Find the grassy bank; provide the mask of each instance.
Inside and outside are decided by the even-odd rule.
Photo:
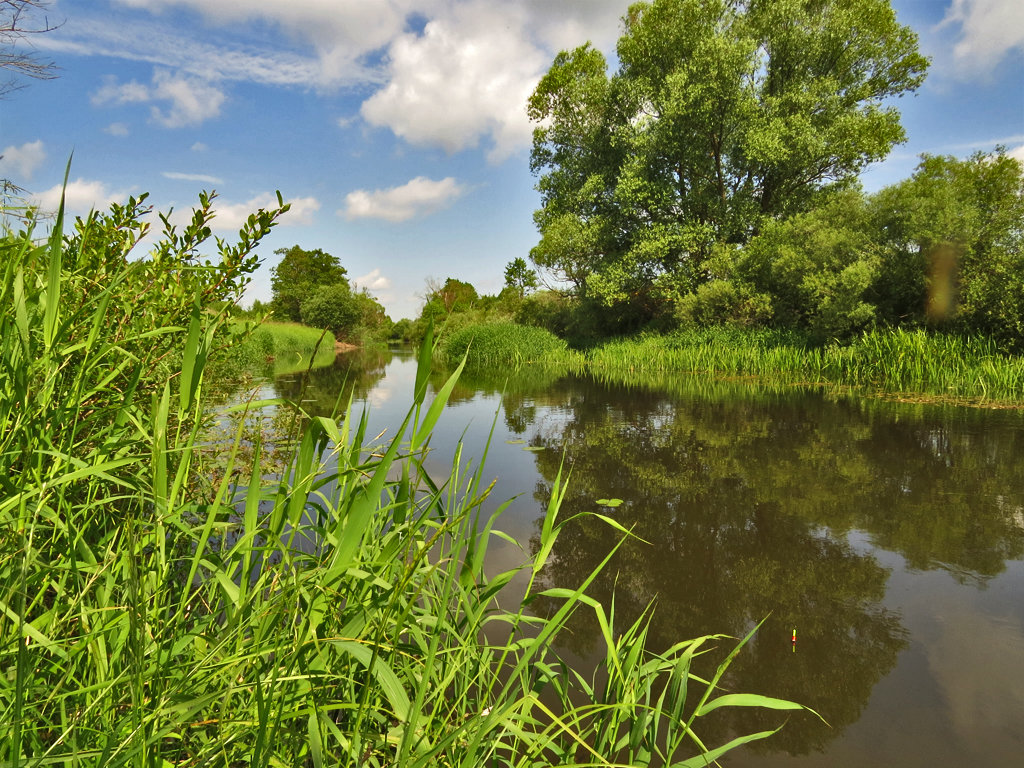
[[[252,371],[270,370],[276,375],[286,374],[309,368],[312,360],[312,367],[320,367],[332,363],[335,355],[335,338],[333,334],[296,323],[264,321],[249,332],[242,324],[235,324],[235,330],[239,333],[240,341],[230,346],[224,359],[227,370]]]
[[[612,340],[584,352],[576,352],[547,332],[506,323],[466,328],[447,341],[451,357],[467,352],[472,365],[516,365],[529,364],[594,373],[604,378],[628,380],[646,374],[703,373],[724,376],[751,376],[794,383],[828,383],[871,391],[981,401],[1024,402],[1024,358],[999,353],[993,341],[918,331],[877,330],[864,333],[850,343],[813,346],[798,334],[777,331],[715,328],[640,335],[632,338]]]
[[[236,436],[225,467],[210,475],[202,452],[207,366],[222,344],[229,317],[201,310],[205,287],[223,288],[246,253],[226,252],[222,267],[196,268],[188,252],[175,260],[171,242],[160,262],[128,261],[120,221],[97,221],[82,231],[107,233],[97,252],[107,267],[102,283],[81,239],[64,240],[59,219],[49,244],[37,244],[30,232],[5,233],[0,240],[0,302],[12,310],[0,314],[0,734],[0,762],[6,765],[203,766],[441,765],[498,766],[646,764],[703,765],[738,744],[772,735],[771,727],[717,744],[703,743],[697,732],[720,708],[800,709],[795,703],[722,691],[718,684],[744,641],[715,636],[682,641],[661,654],[644,651],[645,625],[616,626],[614,611],[586,596],[595,573],[574,589],[547,589],[538,579],[564,523],[558,514],[566,486],[558,478],[537,537],[537,553],[512,570],[490,577],[483,568],[497,513],[484,512],[489,490],[481,458],[469,472],[458,448],[445,478],[425,472],[426,449],[459,374],[458,370],[429,397],[430,343],[424,344],[408,412],[390,442],[369,449],[366,418],[352,412],[309,420],[281,478],[236,485],[234,466],[245,449],[257,467],[263,447]],[[553,651],[572,612],[594,611],[607,646],[596,680],[571,671]],[[543,619],[530,614],[529,605],[542,594],[557,607]],[[171,303],[165,286],[185,286],[195,276],[194,290]],[[515,579],[518,599],[501,590]]]

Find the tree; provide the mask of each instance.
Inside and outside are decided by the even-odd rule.
[[[0,82],[0,97],[21,87],[18,82],[18,77],[23,76],[38,79],[50,79],[54,77],[55,66],[52,62],[42,61],[37,56],[18,49],[20,43],[28,36],[52,31],[57,28],[44,17],[41,23],[32,23],[31,17],[46,7],[46,3],[39,0],[0,0],[0,68],[11,73],[10,79],[5,82]]]
[[[609,78],[604,57],[588,44],[559,54],[529,100],[529,115],[539,125],[534,132],[532,162],[543,204],[534,216],[542,239],[530,254],[536,264],[575,284],[577,291],[609,306],[631,303],[649,316],[709,278],[703,264],[718,243],[745,243],[769,221],[810,209],[826,190],[849,183],[866,164],[882,158],[905,137],[896,108],[885,101],[915,90],[923,81],[928,61],[918,53],[916,34],[898,23],[887,0],[657,0],[630,5],[617,50],[620,69]]]
[[[341,266],[337,258],[319,249],[307,251],[297,245],[290,248],[276,250],[275,254],[282,256],[281,262],[271,270],[271,282],[273,295],[272,306],[273,314],[279,319],[302,323],[302,303],[321,287],[343,284],[348,289],[347,270]]]
[[[880,306],[891,323],[946,324],[970,332],[980,332],[996,338],[1007,350],[1020,351],[1024,344],[1024,165],[999,147],[992,153],[977,153],[963,160],[948,156],[924,156],[910,179],[882,190],[872,200],[874,223],[884,262],[881,279],[875,288]]]
[[[505,283],[507,287],[513,289],[521,298],[538,287],[538,280],[536,272],[530,269],[524,259],[517,257],[506,266],[505,275]]]

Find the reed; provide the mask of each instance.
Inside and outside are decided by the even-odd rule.
[[[569,366],[579,363],[579,355],[569,350],[566,342],[545,329],[508,322],[475,324],[455,330],[446,337],[442,350],[444,358],[451,360],[461,360],[464,356],[470,366],[523,365]]]
[[[834,342],[823,347],[810,345],[798,334],[769,331],[712,328],[663,335],[645,334],[630,339],[614,340],[587,352],[585,368],[603,377],[633,378],[639,375],[682,373],[710,373],[727,376],[752,376],[790,382],[827,383],[884,392],[956,398],[971,401],[1019,402],[1024,396],[1024,358],[1000,353],[992,340],[915,330],[883,329],[866,332],[848,344]]]
[[[721,678],[745,641],[713,636],[685,641],[658,655],[644,650],[645,624],[615,627],[614,614],[585,593],[597,572],[575,589],[546,589],[537,580],[565,523],[559,514],[566,478],[558,476],[539,535],[539,551],[519,568],[491,576],[483,566],[504,504],[489,514],[484,458],[470,471],[458,447],[447,477],[435,480],[424,468],[427,449],[462,366],[429,396],[431,336],[425,340],[407,415],[388,441],[369,450],[366,413],[308,418],[282,475],[238,485],[232,466],[243,453],[241,425],[215,486],[201,485],[205,368],[226,317],[194,311],[187,326],[159,326],[127,336],[111,334],[131,298],[118,293],[129,277],[119,271],[99,290],[77,290],[89,277],[63,249],[59,219],[47,243],[37,244],[30,232],[6,233],[0,244],[3,265],[0,300],[13,310],[0,315],[0,709],[0,761],[6,765],[203,766],[443,765],[496,766],[645,764],[704,765],[735,746],[771,735],[768,729],[710,746],[697,735],[702,717],[723,706],[799,710],[789,701],[721,691]],[[606,646],[602,677],[588,680],[568,669],[552,649],[576,609],[595,612]],[[148,340],[161,335],[180,343],[180,364],[170,377],[149,376]],[[538,619],[528,607],[539,594],[561,601],[553,615]],[[522,598],[510,598],[505,587],[514,580],[525,584]],[[262,444],[244,446],[258,467]],[[705,678],[695,669],[711,662]]]

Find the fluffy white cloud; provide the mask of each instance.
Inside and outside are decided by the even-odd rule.
[[[365,288],[370,291],[377,291],[389,289],[391,286],[391,280],[382,274],[380,268],[376,268],[364,275],[354,278],[352,282],[360,287]]]
[[[376,218],[394,222],[401,222],[415,217],[429,215],[446,207],[466,192],[466,188],[451,177],[436,181],[420,176],[399,187],[371,191],[357,190],[348,194],[345,199],[345,208],[338,212],[347,219]]]
[[[461,5],[453,15],[428,22],[422,35],[401,35],[389,48],[389,83],[363,103],[361,114],[370,124],[389,127],[394,133],[413,144],[442,146],[448,153],[475,146],[487,134],[492,142],[489,158],[496,162],[529,143],[532,129],[525,112],[525,102],[551,58],[531,42],[525,32],[527,17],[522,8],[509,3],[499,7],[487,3]]]
[[[1019,0],[954,0],[940,26],[959,25],[961,34],[953,49],[956,76],[967,79],[991,72],[1011,51],[1024,51],[1024,11]]]
[[[36,169],[44,162],[46,155],[42,140],[38,140],[17,146],[11,145],[0,151],[0,174],[13,176],[21,180],[27,180],[31,179]]]
[[[277,206],[276,194],[262,193],[245,202],[231,203],[219,197],[212,205],[216,215],[211,224],[212,228],[219,231],[237,231],[242,227],[250,215],[261,208],[269,209]],[[322,206],[315,197],[302,197],[300,198],[285,198],[285,202],[291,205],[291,209],[280,218],[280,226],[298,226],[312,224],[315,212]]]
[[[165,127],[174,128],[200,124],[206,120],[218,116],[226,96],[219,88],[199,78],[180,74],[173,74],[163,69],[156,69],[150,86],[133,81],[119,85],[113,78],[108,78],[103,85],[91,96],[93,105],[167,102],[167,108],[151,105],[151,120]]]
[[[1016,159],[1022,163],[1024,163],[1024,144],[1023,144],[1011,150],[1007,154],[1012,157]]]
[[[129,192],[112,190],[102,181],[79,178],[69,182],[65,187],[59,184],[33,196],[33,202],[43,213],[53,213],[59,209],[62,191],[65,198],[65,211],[72,215],[82,215],[92,210],[101,210],[107,208],[111,203],[122,201],[128,197]]]
[[[114,122],[107,126],[104,131],[110,135],[120,137],[124,137],[129,135],[129,129],[124,123]]]
[[[157,88],[171,105],[166,111],[153,107],[153,119],[167,125],[195,124],[218,113],[224,97],[216,84],[238,81],[275,85],[327,88],[348,85],[372,86],[377,90],[362,106],[361,117],[372,125],[388,128],[411,144],[441,147],[451,153],[486,142],[493,162],[529,145],[531,128],[524,111],[527,97],[557,50],[590,41],[609,51],[620,31],[619,21],[630,0],[383,0],[292,0],[288,3],[256,3],[246,0],[114,0],[116,19],[82,16],[39,42],[41,47],[82,55],[98,55],[149,62],[178,74],[173,82],[119,85],[104,95],[121,103],[155,101]]]

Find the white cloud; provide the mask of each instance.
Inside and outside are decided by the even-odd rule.
[[[224,183],[222,179],[212,176],[201,174],[194,174],[175,172],[163,172],[163,177],[174,180],[194,181],[212,185],[221,185]]]
[[[107,16],[81,16],[39,42],[49,50],[149,62],[176,73],[176,92],[166,82],[162,96],[173,105],[167,110],[153,109],[154,120],[171,125],[195,124],[217,113],[224,98],[217,84],[234,81],[297,87],[373,86],[377,91],[364,102],[360,115],[370,124],[387,128],[411,144],[437,146],[451,153],[485,143],[495,163],[530,145],[531,127],[525,113],[525,100],[559,48],[570,48],[589,40],[609,51],[620,31],[619,18],[626,12],[629,0],[397,0],[292,0],[288,3],[257,3],[241,0],[114,0],[116,24]],[[159,86],[128,83],[103,96],[123,102],[152,101]]]
[[[191,147],[191,151],[200,153],[208,151],[209,147],[205,143],[196,141]]]
[[[352,282],[360,287],[365,288],[370,291],[388,290],[392,284],[390,279],[383,275],[378,267],[370,272],[364,275],[354,278]]]
[[[249,216],[261,208],[268,209],[277,207],[277,196],[270,193],[262,193],[244,202],[232,203],[218,197],[212,205],[216,215],[211,224],[211,228],[220,231],[237,231],[244,225]],[[281,226],[298,226],[311,224],[315,213],[321,206],[314,196],[301,198],[285,198],[285,203],[290,203],[291,207],[279,220]]]
[[[477,145],[482,136],[489,136],[493,145],[488,158],[497,162],[530,143],[532,128],[525,111],[526,101],[551,58],[530,42],[525,33],[527,18],[521,9],[510,4],[499,6],[476,3],[460,5],[454,15],[428,22],[422,36],[402,34],[389,48],[389,84],[365,101],[360,112],[370,124],[388,127],[397,135],[415,145],[437,145],[451,153]]]
[[[82,18],[34,41],[37,48],[80,56],[100,56],[150,63],[212,81],[252,82],[269,85],[307,85],[324,81],[317,59],[283,50],[258,49],[220,38],[205,42],[158,23],[131,20],[121,24],[112,24],[108,18],[98,19]],[[354,72],[352,81],[365,81],[365,72]]]
[[[1011,157],[1016,159],[1022,163],[1024,163],[1024,144],[1023,144],[1007,152],[1007,154]]]
[[[173,73],[163,69],[156,69],[150,86],[133,81],[120,85],[111,77],[91,96],[93,105],[168,102],[166,110],[156,105],[151,106],[151,120],[165,127],[174,128],[200,124],[206,120],[218,116],[226,96],[219,88],[199,78]]]
[[[7,175],[12,169],[17,178],[27,180],[31,179],[36,169],[44,162],[46,155],[42,140],[37,140],[17,146],[11,145],[0,151],[0,173]]]
[[[956,76],[962,79],[969,79],[991,73],[1002,60],[1013,51],[1024,52],[1024,14],[1019,0],[954,0],[940,26],[959,25],[961,34],[953,49]]]
[[[348,194],[345,199],[345,208],[338,213],[348,219],[376,218],[394,222],[400,222],[419,216],[426,216],[447,207],[453,201],[465,193],[466,188],[450,176],[437,182],[420,175],[402,186],[371,191],[357,190]]]
[[[129,192],[111,190],[103,181],[80,179],[69,181],[66,187],[58,184],[43,192],[33,196],[33,201],[43,213],[52,213],[57,211],[60,205],[62,190],[65,198],[65,211],[72,215],[82,215],[92,210],[106,209],[111,203],[122,201],[128,197]]]
[[[103,130],[110,135],[121,137],[129,136],[129,129],[124,123],[118,122],[113,122]]]

